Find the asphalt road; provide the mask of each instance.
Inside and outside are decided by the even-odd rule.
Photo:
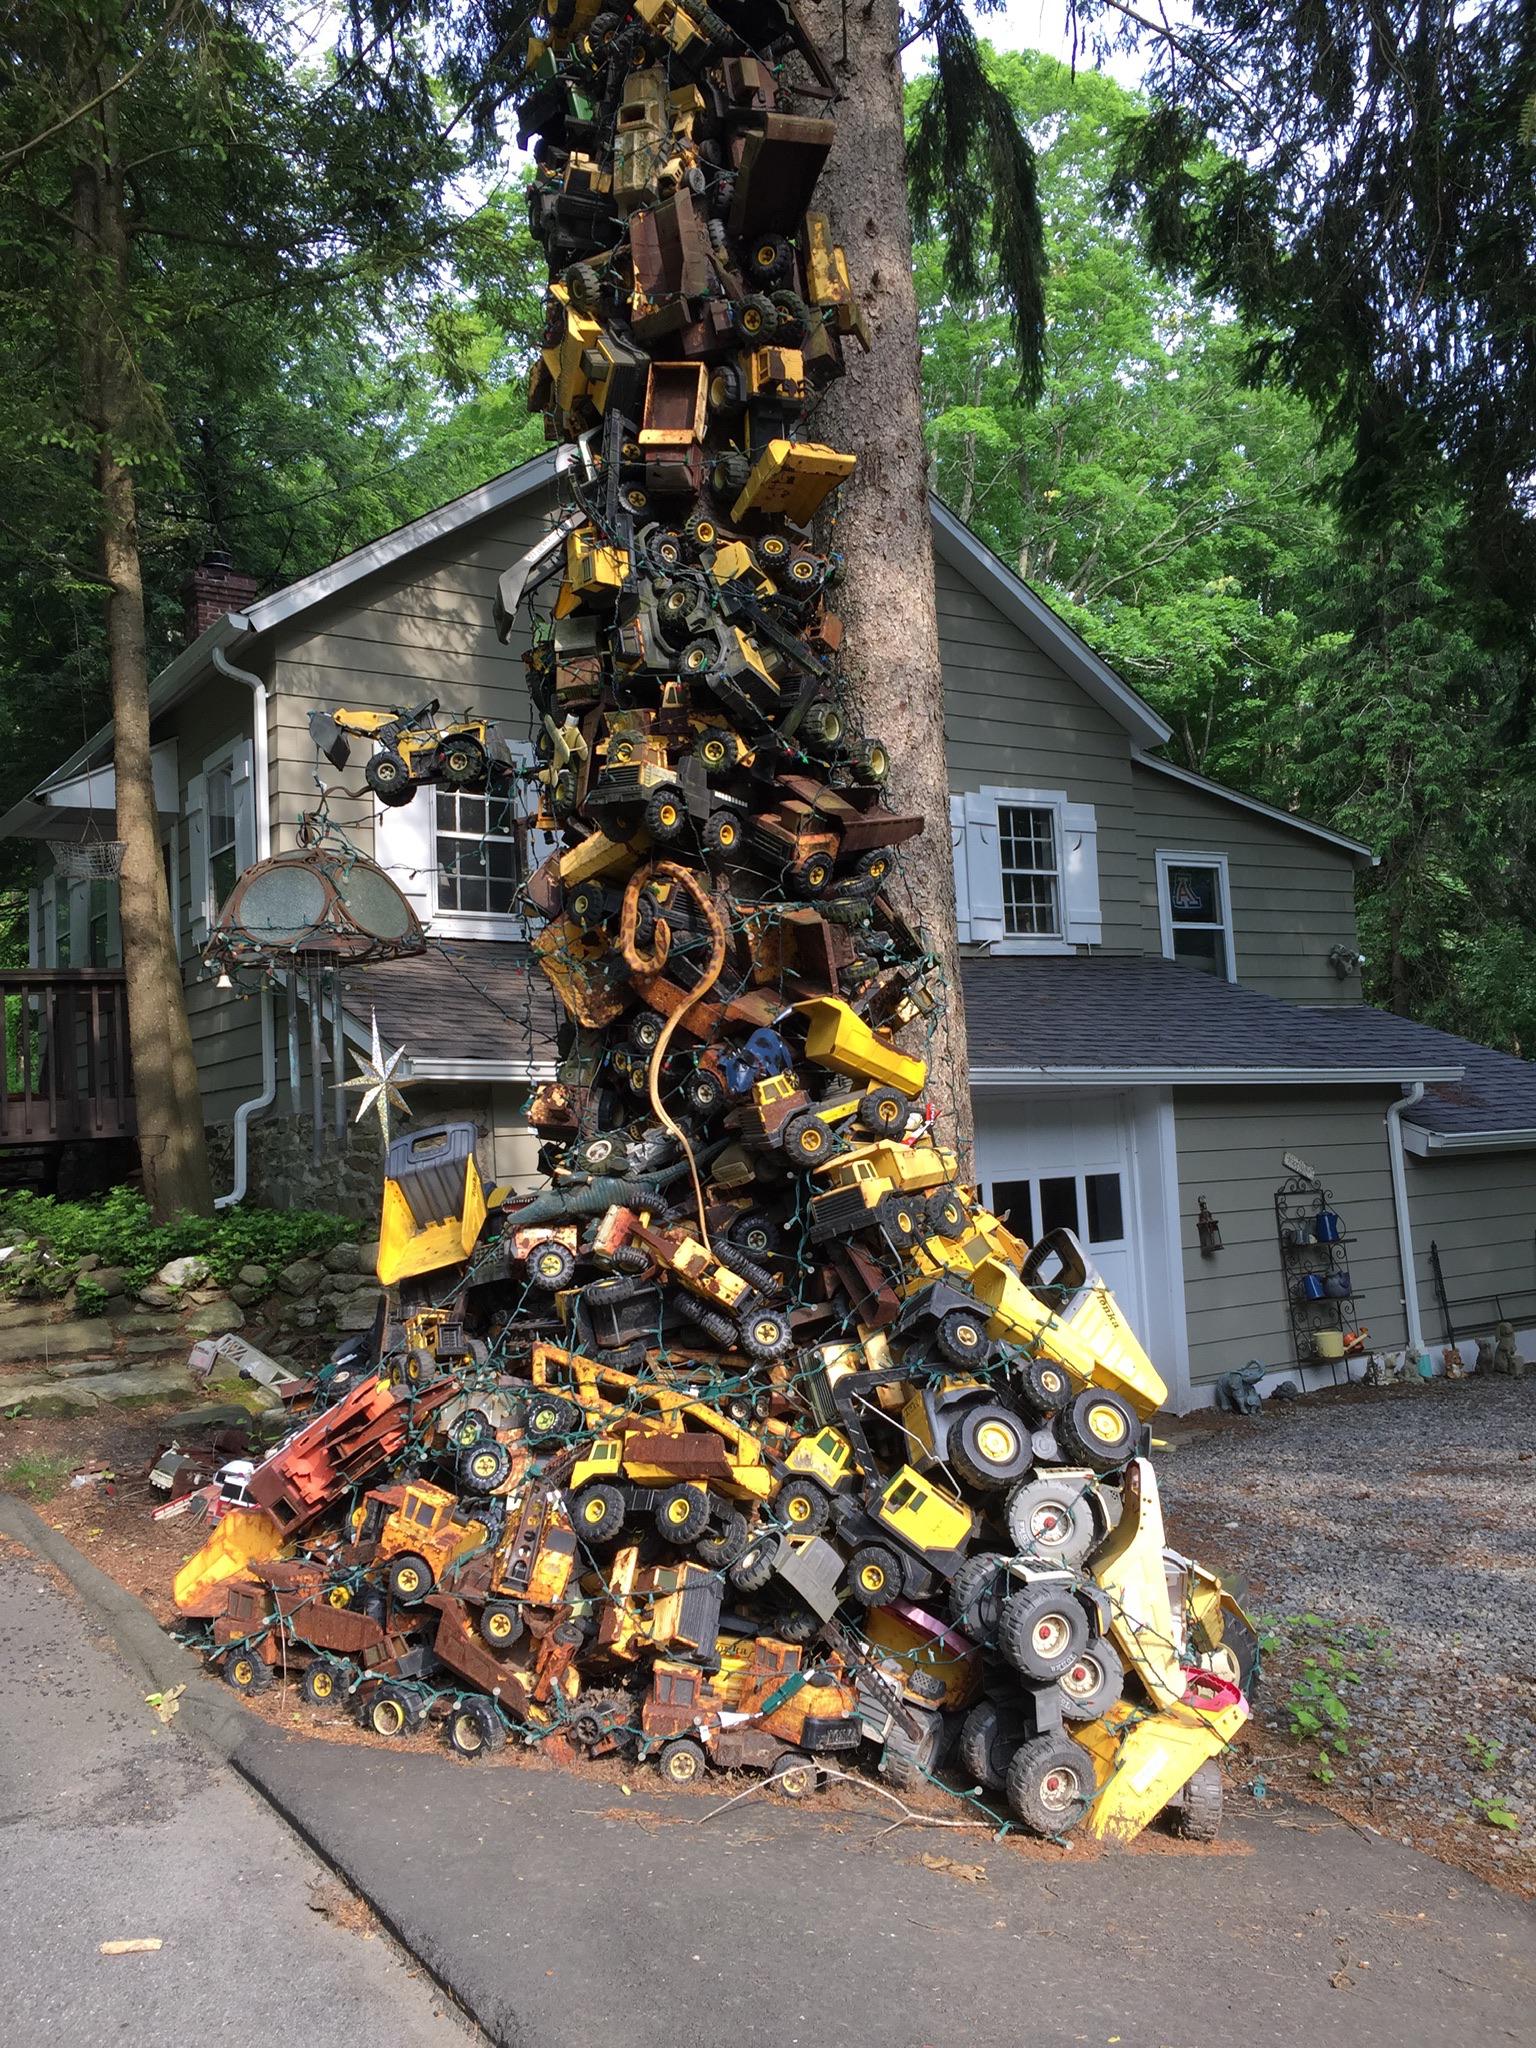
[[[0,2041],[14,2048],[61,2042],[80,2048],[131,2040],[166,2048],[199,2048],[224,2040],[275,2048],[352,2048],[367,2041],[385,2048],[459,2048],[476,2039],[421,1971],[385,1935],[357,1933],[315,1911],[312,1898],[345,1896],[281,1820],[203,1745],[161,1725],[142,1699],[145,1689],[92,1627],[83,1608],[13,1546],[0,1544],[0,2010]],[[160,1937],[159,1952],[104,1958],[102,1941]]]
[[[1310,1809],[1237,1817],[1226,1844],[1200,1852],[1153,1838],[1121,1855],[1032,1854],[982,1836],[910,1829],[875,1840],[894,1812],[875,1797],[866,1815],[757,1797],[704,1821],[721,1797],[669,1792],[639,1768],[623,1782],[551,1769],[457,1763],[424,1736],[396,1752],[281,1736],[259,1723],[239,1762],[305,1825],[504,2048],[1060,2048],[1119,2042],[1126,2048],[1199,2048],[1236,2039],[1270,2048],[1339,2043],[1355,2048],[1431,2048],[1529,2041],[1536,1980],[1536,1914],[1460,1873]],[[922,1864],[924,1854],[984,1867],[980,1883]]]

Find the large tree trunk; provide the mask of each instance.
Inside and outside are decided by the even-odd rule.
[[[874,341],[870,355],[847,343],[847,376],[832,385],[810,422],[813,437],[858,455],[858,470],[839,495],[835,539],[849,570],[838,603],[846,625],[844,666],[865,732],[883,738],[892,753],[891,799],[897,810],[922,814],[928,822],[924,837],[905,848],[902,869],[912,912],[939,958],[947,986],[929,1049],[932,1097],[951,1138],[969,1157],[973,1130],[956,930],[942,682],[928,505],[928,462],[923,439],[918,321],[906,187],[899,12],[896,0],[874,0],[845,12],[841,0],[810,0],[805,19],[834,70],[842,97],[836,106],[837,140],[816,193],[847,253],[853,285],[866,306]]]
[[[116,158],[113,98],[108,94],[101,104],[90,160],[78,168],[73,189],[82,285],[80,343],[83,405],[96,433],[96,466],[114,739],[117,837],[125,845],[119,887],[130,1052],[145,1190],[156,1221],[184,1212],[212,1213],[212,1191],[197,1073],[170,915],[152,773],[147,646],[134,479],[122,456],[131,425],[129,366],[125,359],[128,246],[121,178]]]

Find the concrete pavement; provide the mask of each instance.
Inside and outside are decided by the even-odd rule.
[[[455,1761],[427,1734],[395,1750],[284,1735],[194,1675],[186,1717],[350,1882],[501,2048],[983,2048],[1076,2048],[1077,2043],[1186,2048],[1237,2038],[1269,2048],[1471,2048],[1528,2040],[1536,1985],[1536,1913],[1460,1872],[1311,1809],[1238,1811],[1219,1845],[1198,1851],[1148,1837],[1132,1852],[1107,1857],[1019,1850],[978,1835],[910,1829],[875,1839],[894,1811],[872,1797],[869,1810],[753,1798],[706,1820],[719,1797],[666,1791],[650,1771],[617,1774]],[[0,1525],[47,1551],[108,1619],[118,1643],[161,1684],[189,1675],[190,1663],[140,1606],[15,1504],[0,1499]],[[278,2043],[367,2039],[355,2021],[326,2034],[330,2005],[303,1993],[280,2014],[229,2000],[230,2032]],[[293,1918],[280,1867],[208,1902],[240,1939],[285,1938]],[[53,1935],[56,1982],[95,1967],[94,1943],[111,1931],[90,1926]],[[373,2040],[416,2048],[408,2001]],[[96,1698],[102,1673],[78,1666],[78,1713]],[[925,1855],[983,1867],[980,1883],[922,1863]],[[0,1943],[0,2000],[14,1960]],[[0,1676],[0,1721],[17,1664]],[[64,2036],[89,2045],[116,2035],[86,2031]],[[208,2037],[153,2033],[158,2045]]]
[[[275,1814],[200,1742],[160,1724],[142,1698],[146,1688],[104,1641],[81,1606],[9,1544],[0,1553],[0,1957],[0,2041],[22,2048],[53,2041],[86,2048],[133,2038],[161,2048],[197,2048],[222,2040],[343,2048],[367,2041],[405,2048],[460,2048],[477,2037],[418,1968],[386,1936],[349,1931],[314,1909],[317,1897],[340,1902],[343,1892]],[[160,1937],[159,1952],[103,1958],[102,1941]]]

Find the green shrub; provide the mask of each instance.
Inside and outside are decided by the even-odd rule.
[[[341,1242],[355,1240],[363,1234],[360,1223],[322,1212],[235,1207],[208,1219],[184,1215],[167,1224],[155,1225],[141,1193],[120,1187],[94,1202],[65,1202],[19,1190],[0,1201],[0,1240],[41,1240],[62,1260],[95,1253],[105,1265],[124,1269],[130,1287],[139,1287],[170,1259],[189,1254],[205,1256],[217,1281],[228,1286],[247,1262],[278,1268],[302,1257],[318,1257]]]
[[[97,1316],[105,1311],[109,1298],[107,1291],[87,1273],[78,1275],[75,1284],[75,1298],[77,1311],[84,1316]]]

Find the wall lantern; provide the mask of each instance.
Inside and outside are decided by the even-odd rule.
[[[1224,1248],[1219,1221],[1208,1208],[1206,1199],[1203,1195],[1198,1198],[1196,1225],[1202,1256],[1210,1257]]]

